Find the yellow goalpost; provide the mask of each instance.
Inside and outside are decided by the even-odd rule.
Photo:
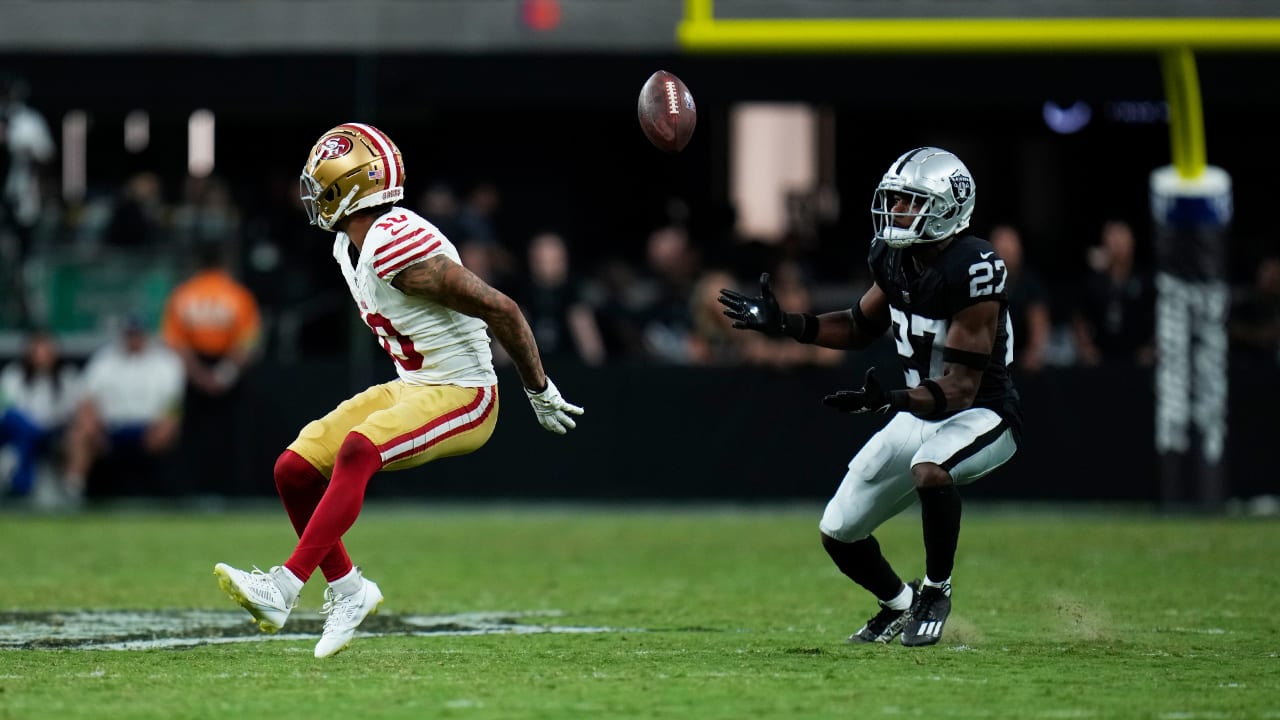
[[[1207,167],[1199,87],[1194,50],[1240,51],[1280,49],[1280,18],[1242,18],[1220,17],[1192,18],[878,18],[862,19],[840,18],[716,18],[713,0],[686,0],[683,18],[676,31],[681,48],[691,52],[831,52],[899,53],[920,51],[917,38],[929,37],[929,52],[1159,52],[1170,121],[1172,163],[1182,178],[1197,178]]]

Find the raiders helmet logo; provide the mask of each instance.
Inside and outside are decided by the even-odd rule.
[[[973,192],[973,183],[971,178],[963,174],[957,169],[948,177],[951,187],[953,196],[957,204],[962,205],[970,198]]]
[[[319,149],[317,154],[321,160],[331,160],[342,156],[350,152],[353,146],[350,139],[341,135],[333,135],[322,139],[318,144]]]

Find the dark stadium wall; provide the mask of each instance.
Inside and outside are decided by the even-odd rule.
[[[587,409],[578,429],[566,436],[549,435],[536,424],[512,371],[501,372],[501,413],[496,433],[484,448],[466,457],[445,459],[421,468],[376,476],[369,489],[369,498],[657,500],[822,501],[836,488],[855,450],[884,423],[884,417],[841,415],[820,404],[823,395],[861,376],[865,363],[845,367],[780,371],[753,368],[551,367],[550,372],[567,395]],[[1051,370],[1019,379],[1026,425],[1024,441],[1011,463],[963,490],[966,497],[988,500],[1158,503],[1157,463],[1153,445],[1152,374],[1148,369],[1105,367]],[[286,367],[268,365],[255,370],[248,466],[254,469],[247,477],[227,478],[226,495],[273,497],[271,470],[276,457],[302,426],[363,385],[338,361]],[[1280,378],[1260,368],[1239,368],[1232,375],[1233,386],[1252,389],[1232,396],[1227,462],[1231,478],[1228,496],[1247,497],[1280,491],[1266,470],[1273,426],[1265,421],[1268,399],[1280,396]],[[183,458],[171,458],[162,473],[181,479]],[[891,368],[892,357],[879,353],[863,360]],[[379,363],[369,381],[385,380],[388,369]],[[156,486],[180,488],[180,480]]]

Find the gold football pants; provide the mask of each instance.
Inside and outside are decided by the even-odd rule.
[[[395,380],[373,386],[343,402],[322,418],[308,423],[289,447],[327,477],[331,476],[338,451],[349,432],[357,432],[372,442],[381,453],[383,470],[397,470],[415,467],[439,458],[466,454],[481,448],[493,434],[498,414],[498,386],[466,387],[447,385],[416,386]]]

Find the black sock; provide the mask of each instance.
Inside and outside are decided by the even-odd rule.
[[[962,502],[957,487],[950,483],[942,486],[917,488],[917,493],[921,501],[923,533],[926,556],[926,567],[927,577],[934,582],[943,582],[952,575],[959,534]]]
[[[887,602],[897,596],[901,590],[903,583],[884,557],[875,538],[870,536],[852,543],[844,543],[822,534],[822,545],[842,573],[883,601]]]

